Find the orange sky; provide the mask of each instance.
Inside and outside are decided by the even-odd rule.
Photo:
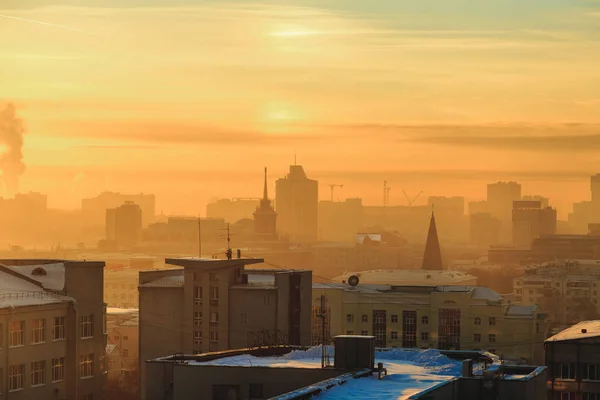
[[[390,181],[392,203],[405,203],[402,191],[427,195],[464,195],[472,199],[485,197],[485,182],[502,179],[518,179],[529,193],[548,195],[564,218],[573,200],[589,198],[588,175],[599,172],[600,50],[600,3],[589,0],[548,0],[543,7],[537,0],[476,2],[472,0],[446,0],[443,7],[433,8],[430,0],[398,2],[383,0],[375,6],[352,7],[342,0],[251,3],[240,1],[151,1],[152,7],[128,7],[130,0],[119,2],[108,0],[10,0],[0,3],[0,101],[14,101],[29,127],[23,152],[27,169],[21,178],[21,189],[47,192],[51,207],[72,207],[103,189],[155,193],[164,212],[197,213],[210,198],[260,195],[262,166],[269,166],[272,180],[284,174],[296,153],[311,177],[322,180],[321,197],[330,197],[326,183],[345,183],[338,197],[363,197],[367,203],[380,204],[383,179]]]

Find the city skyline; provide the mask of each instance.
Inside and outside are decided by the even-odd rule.
[[[2,18],[2,102],[14,102],[27,127],[23,152],[26,169],[20,180],[20,191],[38,190],[49,194],[52,207],[76,207],[76,198],[87,197],[102,190],[154,192],[167,212],[195,214],[211,198],[241,196],[239,186],[247,193],[260,186],[260,170],[267,164],[276,176],[282,176],[297,152],[299,162],[320,182],[346,184],[339,197],[362,197],[366,203],[378,204],[383,179],[392,185],[391,202],[403,203],[402,191],[482,199],[486,183],[497,180],[519,180],[530,193],[549,196],[563,219],[572,202],[589,198],[588,177],[596,171],[598,146],[598,63],[600,55],[596,26],[600,16],[598,2],[557,0],[540,4],[535,1],[481,3],[455,0],[432,8],[429,2],[379,2],[375,5],[350,5],[340,1],[315,2],[298,0],[281,5],[270,2],[143,2],[52,0],[30,0],[2,4]]]

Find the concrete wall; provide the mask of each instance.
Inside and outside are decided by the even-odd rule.
[[[270,287],[258,287],[253,289],[239,288],[231,288],[229,292],[230,309],[229,316],[229,327],[230,331],[229,340],[229,349],[234,349],[250,347],[252,343],[248,343],[248,334],[268,329],[273,333],[277,328],[277,321],[275,317],[278,303],[277,301],[278,293],[277,289]]]
[[[569,392],[580,393],[588,392],[595,393],[600,393],[600,383],[596,382],[581,380],[582,363],[596,364],[600,358],[600,338],[591,338],[587,339],[559,342],[546,342],[546,362],[548,378],[548,388],[551,393]],[[560,366],[561,363],[574,363],[576,366],[576,380],[564,380],[555,376],[556,367]]]
[[[268,398],[328,379],[342,375],[345,371],[328,369],[282,368],[258,367],[239,367],[161,363],[148,363],[146,382],[146,400],[162,400],[166,398],[174,400],[185,400],[194,398],[203,399],[212,399],[213,385],[240,385],[240,399],[249,398],[249,384],[262,384],[264,398]],[[172,393],[169,390],[171,371],[173,384]],[[165,392],[169,393],[165,398]]]
[[[139,339],[140,379],[141,399],[145,398],[144,391],[145,387],[144,376],[145,360],[171,355],[182,351],[183,345],[183,334],[182,330],[183,320],[183,291],[181,287],[140,287],[139,324]]]

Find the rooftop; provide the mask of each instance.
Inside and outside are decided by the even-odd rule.
[[[6,268],[32,279],[40,283],[44,289],[56,291],[61,291],[64,289],[65,281],[65,268],[64,263],[57,263],[30,265],[6,265]]]
[[[596,337],[600,337],[600,320],[593,320],[591,321],[584,321],[574,325],[545,340],[547,342],[571,341],[588,338]]]
[[[391,269],[389,270],[374,270],[355,272],[349,272],[332,280],[335,282],[345,282],[350,276],[355,275],[359,277],[360,282],[373,284],[382,283],[408,285],[414,283],[431,282],[431,285],[449,283],[447,284],[459,283],[469,281],[475,282],[477,278],[474,276],[463,272],[442,270],[397,270]]]
[[[34,283],[12,274],[4,271],[0,271],[0,308],[12,308],[36,305],[53,304],[73,301],[73,299],[65,296],[61,296],[45,290]]]
[[[242,266],[254,264],[264,263],[264,259],[260,258],[244,258],[222,259],[190,257],[186,258],[165,258],[165,264],[175,265],[183,267],[199,267],[209,269],[213,269],[229,267]]]

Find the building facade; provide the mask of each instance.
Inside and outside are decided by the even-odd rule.
[[[585,321],[572,326],[546,340],[544,344],[545,350],[545,363],[548,368],[548,400],[594,400],[600,398],[600,321],[594,321]]]
[[[167,259],[165,263],[182,267],[178,269],[140,272],[140,360],[146,360],[180,352],[188,354],[274,344],[286,344],[305,345],[310,344],[311,298],[312,271],[292,270],[246,270],[247,265],[262,263],[263,259],[248,259],[240,258],[231,260],[215,259]],[[144,389],[144,382],[139,386]]]
[[[557,219],[557,215],[556,210],[550,207],[542,208],[542,202],[538,200],[518,201],[513,201],[512,220],[512,225],[513,247],[520,248],[530,249],[535,239],[541,236],[553,235],[556,233]]]
[[[326,338],[342,334],[371,335],[376,337],[376,347],[429,348],[473,350],[487,350],[507,358],[524,358],[531,362],[543,362],[542,344],[545,337],[546,327],[545,315],[541,313],[537,306],[516,306],[504,301],[500,295],[490,289],[474,286],[423,286],[359,285],[353,288],[345,284],[313,284],[313,344],[322,343],[322,324],[325,323]],[[325,311],[322,310],[321,296],[325,296]]]
[[[106,240],[115,242],[118,246],[131,247],[138,245],[141,239],[142,223],[142,210],[140,206],[132,202],[126,202],[117,208],[106,209]]]
[[[105,354],[106,343],[105,312],[102,284],[104,263],[54,260],[0,260],[0,318],[2,357],[0,361],[2,392],[8,399],[54,398],[59,399],[102,399],[104,394],[106,365]]]

